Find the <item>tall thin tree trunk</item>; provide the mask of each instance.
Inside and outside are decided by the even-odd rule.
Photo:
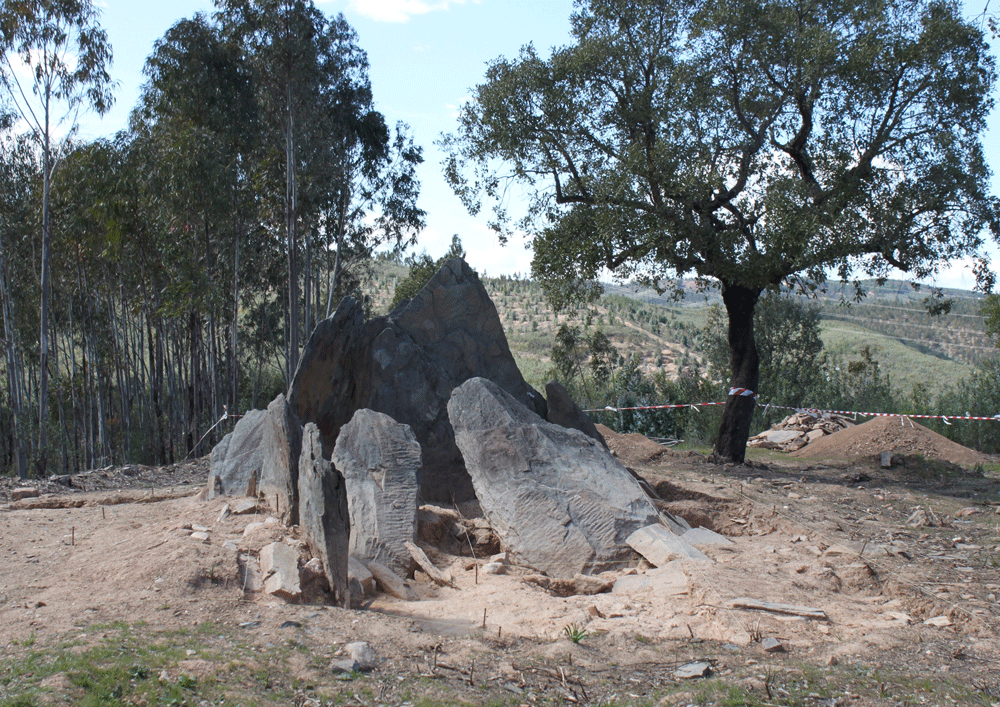
[[[234,269],[232,297],[232,320],[229,359],[230,387],[228,397],[228,413],[235,414],[241,412],[237,409],[238,403],[239,350],[238,346],[239,342],[238,336],[239,328],[239,277],[240,255],[240,238],[238,234],[234,241]]]
[[[292,94],[292,85],[289,79],[286,91],[286,202],[285,206],[288,271],[288,337],[286,359],[286,384],[290,384],[298,363],[299,347],[299,288],[297,263],[297,176],[295,143],[296,135],[296,128]]]
[[[13,311],[7,265],[2,233],[0,233],[0,299],[2,299],[2,313],[6,354],[8,386],[12,412],[12,436],[18,476],[22,480],[27,478],[27,452],[22,427],[23,405],[23,392],[19,372],[21,368],[13,331]]]
[[[39,421],[38,440],[38,447],[35,464],[37,476],[41,477],[45,475],[47,464],[47,433],[49,370],[49,304],[51,284],[51,261],[50,197],[52,170],[51,142],[48,129],[49,123],[49,100],[45,100],[45,133],[43,137],[43,184],[42,217],[41,275],[40,284],[39,365],[38,417]]]

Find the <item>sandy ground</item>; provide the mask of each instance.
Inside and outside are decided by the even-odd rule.
[[[244,536],[244,529],[262,515],[219,516],[225,500],[203,501],[196,495],[208,472],[204,462],[166,469],[108,470],[89,476],[89,491],[46,485],[46,495],[0,506],[0,664],[29,638],[33,645],[54,645],[119,621],[145,623],[152,632],[212,621],[268,646],[297,625],[301,641],[326,654],[353,640],[367,640],[379,650],[382,674],[417,675],[445,671],[459,678],[475,669],[516,693],[532,684],[520,666],[529,660],[572,665],[578,682],[549,679],[572,702],[598,701],[598,684],[634,697],[672,678],[673,668],[691,658],[708,658],[717,675],[727,675],[749,690],[762,691],[760,667],[864,665],[980,685],[985,696],[1000,696],[1000,527],[998,479],[980,472],[945,470],[915,463],[886,470],[866,458],[836,463],[770,455],[767,462],[729,468],[710,463],[701,455],[667,451],[654,455],[643,440],[613,440],[619,456],[658,489],[662,507],[729,537],[732,545],[703,547],[711,562],[684,561],[648,589],[560,598],[522,579],[530,570],[514,567],[504,576],[478,571],[486,560],[430,552],[438,566],[451,572],[457,588],[437,587],[418,571],[410,583],[421,599],[410,603],[380,595],[360,611],[286,602],[243,590],[236,556],[278,538],[298,543],[297,529],[271,528]],[[733,607],[742,598],[820,609],[825,621]],[[643,560],[608,576],[654,574]],[[314,684],[333,679],[321,669],[306,666],[301,673]],[[907,521],[917,509],[930,510],[927,526],[911,527]],[[565,639],[567,625],[588,632],[579,646]],[[767,654],[762,639],[777,638],[785,651]],[[191,538],[193,524],[209,528],[207,542]],[[849,696],[839,704],[883,704]],[[6,480],[0,492],[8,499],[15,482]]]

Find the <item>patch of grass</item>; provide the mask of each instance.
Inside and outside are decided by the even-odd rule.
[[[153,633],[140,624],[133,625],[117,622],[90,628],[90,644],[82,643],[79,637],[49,648],[22,651],[9,657],[0,668],[0,683],[3,687],[0,707],[10,707],[40,704],[57,691],[59,698],[84,707],[102,705],[138,703],[152,707],[210,702],[214,705],[259,705],[253,694],[246,695],[247,670],[242,668],[223,672],[225,683],[213,677],[198,678],[178,670],[178,664],[188,658],[187,647],[198,638],[187,630]],[[290,703],[293,693],[285,684],[278,684],[267,694],[282,703]],[[287,666],[273,653],[262,658],[265,663],[283,663],[268,667],[273,674],[280,674]],[[228,644],[227,658],[233,654],[248,655],[253,647]],[[45,684],[48,679],[61,674],[65,676],[62,690]],[[210,624],[211,633],[220,634],[219,626]],[[168,678],[160,681],[162,671],[167,671]],[[227,697],[239,694],[239,699]]]
[[[568,639],[575,644],[579,644],[588,634],[587,630],[583,627],[575,623],[571,623],[564,627],[563,632]]]

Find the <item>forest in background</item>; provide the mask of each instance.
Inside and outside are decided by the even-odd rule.
[[[104,67],[111,54],[88,3],[51,2],[52,11],[19,24],[8,15],[27,3],[7,3],[0,12],[6,95],[0,102],[0,311],[3,326],[0,380],[0,474],[45,475],[126,463],[162,464],[205,454],[245,409],[263,406],[288,386],[302,342],[347,293],[361,298],[372,313],[386,313],[397,287],[414,292],[408,269],[427,279],[437,262],[428,255],[401,257],[423,226],[415,168],[423,159],[407,128],[375,110],[365,53],[343,17],[328,18],[305,0],[218,0],[219,14],[180,20],[154,47],[145,67],[146,82],[127,129],[110,139],[82,142],[58,134],[58,111],[105,110],[111,94]],[[757,324],[763,355],[762,404],[936,414],[1000,413],[1000,366],[979,303],[967,293],[951,292],[952,308],[930,318],[925,295],[895,285],[847,308],[835,286],[812,301],[768,296]],[[537,388],[554,376],[586,407],[719,401],[728,385],[717,294],[691,292],[682,300],[665,299],[651,290],[612,285],[597,303],[555,312],[536,282],[519,276],[486,279],[524,375]],[[718,409],[596,414],[611,426],[655,436],[708,441],[718,428]],[[941,432],[984,451],[1000,452],[1000,423],[936,425]],[[46,51],[67,61],[40,65],[23,86],[9,69],[19,60],[28,66]],[[754,418],[759,429],[780,413],[772,408]],[[42,99],[33,113],[18,93]]]
[[[0,97],[0,296],[3,326],[0,469],[41,475],[127,462],[159,464],[206,453],[216,437],[206,432],[225,415],[263,404],[287,386],[305,337],[345,294],[361,295],[374,251],[411,246],[424,221],[415,169],[423,157],[404,124],[394,124],[374,108],[366,55],[343,16],[329,18],[305,0],[218,0],[218,13],[178,21],[155,45],[143,71],[147,79],[126,129],[111,139],[83,142],[63,135],[80,109],[105,110],[110,102],[109,46],[90,2],[6,3],[0,11],[3,88]]]

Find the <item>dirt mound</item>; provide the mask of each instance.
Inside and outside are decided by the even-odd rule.
[[[619,434],[604,425],[598,424],[596,429],[604,436],[609,448],[622,464],[627,466],[647,464],[662,456],[666,450],[662,445],[638,433]]]
[[[877,417],[867,422],[824,437],[791,454],[795,457],[842,458],[848,459],[875,456],[885,451],[900,455],[919,455],[929,459],[941,460],[962,466],[971,466],[991,461],[988,456],[958,444],[906,417]]]

